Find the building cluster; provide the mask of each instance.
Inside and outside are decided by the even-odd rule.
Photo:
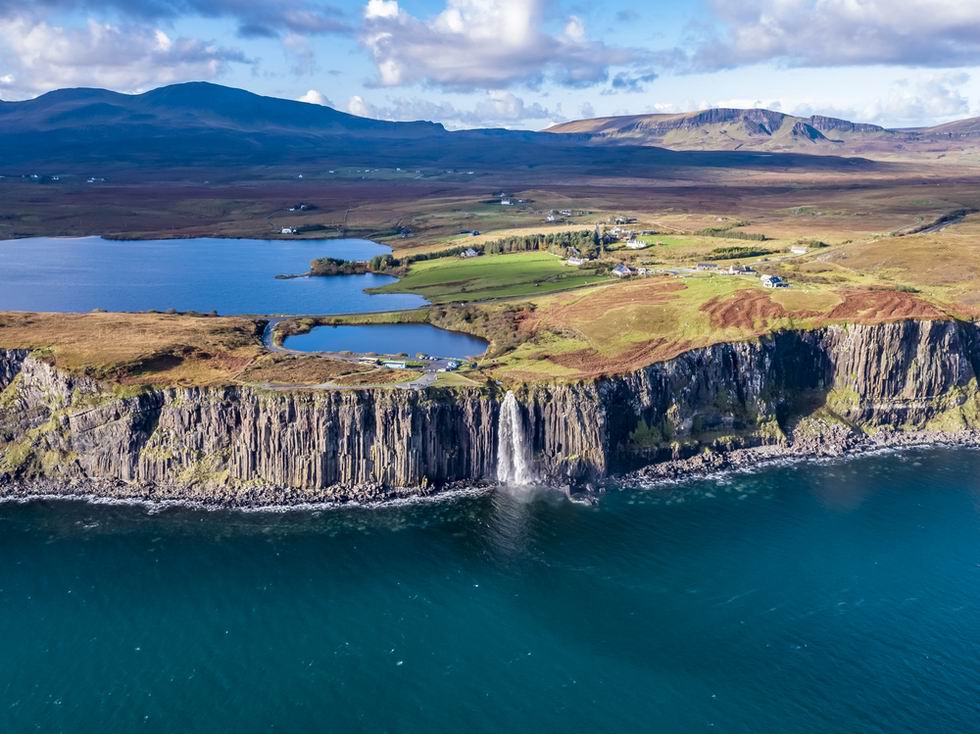
[[[549,223],[555,223],[574,216],[576,214],[570,209],[561,209],[559,210],[551,210],[547,215],[545,220]]]
[[[529,202],[525,199],[512,197],[503,192],[501,192],[494,195],[499,199],[500,206],[511,206],[527,204]]]
[[[646,277],[654,274],[654,270],[646,267],[636,267],[632,268],[624,263],[621,263],[615,266],[611,272],[612,275],[619,278],[625,278],[635,276]]]

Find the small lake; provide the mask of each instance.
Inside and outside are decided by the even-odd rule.
[[[370,274],[276,280],[275,275],[307,272],[311,260],[320,256],[363,261],[391,251],[389,247],[365,240],[259,240],[204,238],[140,241],[112,241],[97,237],[75,238],[41,238],[0,241],[0,310],[84,312],[99,308],[110,311],[176,310],[209,312],[214,310],[222,314],[322,314],[388,311],[414,308],[427,304],[424,298],[409,294],[368,295],[364,290],[393,283],[393,277]]]
[[[414,356],[418,351],[435,356],[462,358],[475,357],[484,353],[488,345],[484,340],[470,335],[438,328],[429,324],[380,324],[376,325],[349,325],[316,327],[307,333],[287,338],[284,345],[288,348],[306,352],[371,352],[379,354],[399,354],[404,353]]]

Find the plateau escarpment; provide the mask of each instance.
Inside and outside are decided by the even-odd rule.
[[[254,505],[383,498],[422,494],[451,483],[492,481],[496,475],[499,412],[504,393],[497,386],[400,391],[386,389],[266,391],[246,386],[126,389],[60,370],[24,350],[0,350],[0,492],[7,494],[96,494],[117,498],[192,500],[217,504]],[[659,461],[694,455],[708,447],[720,450],[825,438],[836,434],[902,430],[953,431],[980,427],[980,330],[971,322],[935,320],[783,331],[752,341],[716,344],[624,375],[568,384],[532,384],[514,388],[537,477],[550,482],[580,484]]]

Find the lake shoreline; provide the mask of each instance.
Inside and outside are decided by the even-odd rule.
[[[302,497],[303,490],[273,487],[229,488],[224,496],[206,496],[202,488],[105,480],[86,479],[69,482],[46,480],[0,483],[0,503],[65,502],[82,502],[94,505],[138,506],[154,512],[176,509],[254,513],[319,512],[327,510],[380,509],[416,504],[446,502],[468,497],[482,496],[503,489],[499,483],[484,481],[450,482],[439,487],[393,488],[375,484],[335,488],[330,497],[320,498]],[[659,462],[631,472],[607,477],[597,484],[580,487],[555,482],[554,491],[579,504],[594,504],[598,496],[609,491],[626,490],[655,491],[659,488],[741,474],[749,474],[787,464],[813,464],[844,461],[886,452],[936,448],[957,448],[980,449],[980,430],[947,431],[884,432],[876,436],[852,436],[850,441],[835,440],[822,443],[776,444],[721,451],[707,451],[694,457]],[[540,483],[525,488],[530,494],[547,484]]]

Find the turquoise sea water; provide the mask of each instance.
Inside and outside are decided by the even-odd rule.
[[[428,324],[381,324],[377,325],[349,325],[316,327],[307,333],[288,337],[283,345],[294,350],[313,352],[373,352],[381,354],[406,354],[413,356],[419,352],[435,356],[463,358],[474,357],[484,353],[488,345],[486,341],[468,334],[441,329]]]
[[[56,503],[0,504],[0,731],[147,732],[284,731],[407,732],[970,732],[980,720],[980,451],[932,449],[872,456],[835,464],[802,464],[652,490],[609,491],[594,507],[572,504],[554,492],[531,497],[506,492],[401,507],[251,514]]]
[[[201,238],[151,241],[111,241],[96,237],[76,238],[38,238],[0,241],[0,310],[57,311],[87,311],[98,308],[110,311],[168,310],[209,312],[215,310],[222,314],[312,314],[372,312],[413,308],[426,304],[424,298],[409,294],[368,294],[363,291],[395,282],[393,277],[370,274],[278,280],[275,275],[307,272],[311,259],[324,256],[361,261],[392,251],[388,247],[365,240],[258,240]]]

